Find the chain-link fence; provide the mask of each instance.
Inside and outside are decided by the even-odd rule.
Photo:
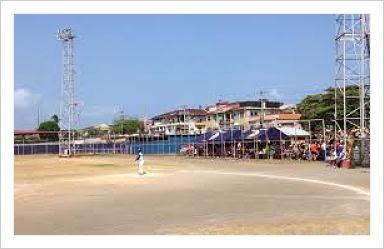
[[[353,166],[358,166],[369,167],[370,165],[370,139],[355,139],[351,148],[350,155],[351,162]]]
[[[308,151],[309,147],[304,145],[308,140],[301,136],[290,137],[277,130],[263,129],[256,135],[257,131],[225,130],[208,132],[203,134],[187,135],[178,135],[155,137],[146,135],[128,138],[125,142],[115,142],[111,139],[109,143],[92,143],[88,144],[81,141],[74,145],[74,154],[136,154],[140,148],[144,154],[176,154],[203,157],[249,158],[257,158],[261,159],[270,158],[280,159],[287,158],[303,158],[308,157],[305,151]],[[58,154],[59,150],[59,144],[45,143],[47,144],[15,144],[14,149],[14,155],[43,154]],[[318,141],[320,144],[320,139],[313,138],[312,142]]]
[[[327,160],[331,155],[334,144],[327,144],[327,139],[323,140],[323,136],[308,133],[304,134],[300,133],[287,135],[279,129],[272,127],[273,128],[243,131],[239,130],[229,130],[213,131],[202,134],[188,135],[177,135],[157,137],[146,135],[128,138],[125,142],[115,142],[111,139],[109,143],[79,143],[74,146],[74,154],[137,154],[140,148],[144,154],[155,154],[159,155],[174,154],[197,157],[224,158],[267,159],[314,160]],[[347,146],[349,158],[353,166],[369,166],[370,152],[368,139],[355,139],[352,144]],[[45,144],[15,144],[14,149],[14,155],[43,154],[58,154],[59,150],[59,144],[47,143]]]
[[[145,154],[183,154],[186,146],[191,146],[196,147],[196,139],[199,135],[179,135],[158,137],[144,136],[132,137],[123,142],[115,142],[111,140],[107,143],[84,143],[84,141],[78,140],[74,146],[74,154],[136,154],[140,148]],[[31,144],[14,144],[14,154],[17,155],[44,154],[59,154],[59,144],[49,143],[41,144],[37,143]]]

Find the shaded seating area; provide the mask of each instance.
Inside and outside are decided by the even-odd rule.
[[[276,158],[281,157],[282,152],[281,151],[282,144],[290,141],[290,137],[281,130],[274,127],[263,129],[252,129],[244,131],[240,130],[223,130],[211,131],[201,134],[197,137],[196,144],[198,148],[200,156],[224,157],[241,158],[258,158],[262,159],[271,157]]]

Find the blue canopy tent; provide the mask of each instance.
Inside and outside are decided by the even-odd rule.
[[[269,140],[289,140],[289,136],[280,130],[274,127],[271,127],[267,129],[261,129],[259,134],[258,135],[258,140],[264,141]]]
[[[211,136],[212,138],[212,136],[214,133],[214,131],[209,131],[202,134],[199,134],[196,138],[196,142],[201,142],[208,141]]]
[[[228,141],[242,139],[242,134],[241,130],[220,130],[216,131],[209,131],[203,134],[201,134],[197,137],[197,141],[199,142],[208,141]]]
[[[237,145],[237,141],[242,142],[240,143],[243,157],[247,151],[258,151],[258,142],[272,141],[276,141],[289,140],[291,137],[279,129],[274,127],[271,127],[266,129],[253,129],[245,131],[239,130],[227,130],[209,131],[204,134],[200,134],[197,138],[196,142],[205,144],[207,151],[210,155],[227,155],[228,152],[233,155],[238,155],[239,151]]]
[[[278,129],[274,127],[269,127],[271,128],[266,129],[248,130],[244,132],[244,139],[248,140],[253,139],[264,141],[267,140],[288,140],[289,138],[289,136],[283,132]]]
[[[251,129],[253,130],[248,130],[243,133],[244,139],[248,140],[251,139],[258,139],[258,135],[260,134],[260,129]]]
[[[286,134],[282,131],[275,127],[271,127],[267,129],[248,130],[243,132],[240,130],[229,130],[209,131],[203,134],[198,135],[197,142],[208,141],[227,141],[244,139],[247,140],[254,139],[263,141],[268,140],[288,140],[291,138]]]
[[[216,130],[218,131],[213,131],[212,135],[206,140],[210,141],[222,141],[223,139],[223,134],[224,134],[228,131]]]
[[[224,141],[239,140],[243,138],[243,134],[241,130],[228,130],[224,133],[223,134],[223,139]]]

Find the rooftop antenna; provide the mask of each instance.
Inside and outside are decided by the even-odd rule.
[[[260,105],[260,118],[259,123],[260,121],[260,126],[263,127],[264,123],[265,117],[266,99],[265,97],[266,91],[261,90],[257,92],[258,97],[259,95]]]
[[[124,120],[125,116],[124,114],[124,110],[122,106],[120,106],[119,115],[120,113],[120,119],[123,120]]]
[[[261,90],[260,90],[256,92],[256,94],[259,98],[259,100],[265,99],[266,97],[266,93],[268,92]]]
[[[120,113],[120,118],[119,118],[121,122],[120,127],[120,131],[123,136],[124,133],[124,122],[123,122],[125,118],[124,111],[124,110],[122,106],[120,106],[119,115]]]
[[[75,101],[75,81],[74,77],[75,73],[74,66],[74,52],[73,47],[75,36],[70,27],[69,27],[59,29],[57,35],[57,39],[62,42],[63,50],[63,71],[61,89],[60,114],[59,121],[60,126],[59,137],[59,156],[70,156],[74,155],[75,151],[74,134],[74,129],[75,121],[77,117],[76,112],[76,108],[77,104]]]

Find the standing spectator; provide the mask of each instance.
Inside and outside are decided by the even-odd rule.
[[[336,163],[337,167],[341,167],[343,162],[346,158],[346,154],[344,142],[345,141],[341,140],[339,146],[337,146],[336,151]]]
[[[335,170],[336,168],[336,152],[334,148],[332,148],[330,154],[330,166],[333,166]]]
[[[325,140],[323,140],[322,139],[321,144],[318,157],[319,160],[326,160],[326,146],[327,148]]]
[[[273,146],[272,144],[269,148],[269,159],[273,159],[275,155],[276,151],[274,144]]]
[[[237,149],[236,149],[238,154],[238,158],[241,158],[242,152],[242,145],[240,141],[239,141],[237,145]]]
[[[354,134],[350,134],[346,142],[345,146],[346,156],[348,155],[348,156],[352,155],[352,148],[354,148],[355,141],[354,140],[355,136]]]
[[[196,157],[198,156],[198,151],[197,146],[194,146],[193,148],[194,152],[193,156]]]
[[[316,143],[312,143],[310,146],[310,150],[312,157],[313,160],[317,160],[318,154],[318,142],[314,142]]]

